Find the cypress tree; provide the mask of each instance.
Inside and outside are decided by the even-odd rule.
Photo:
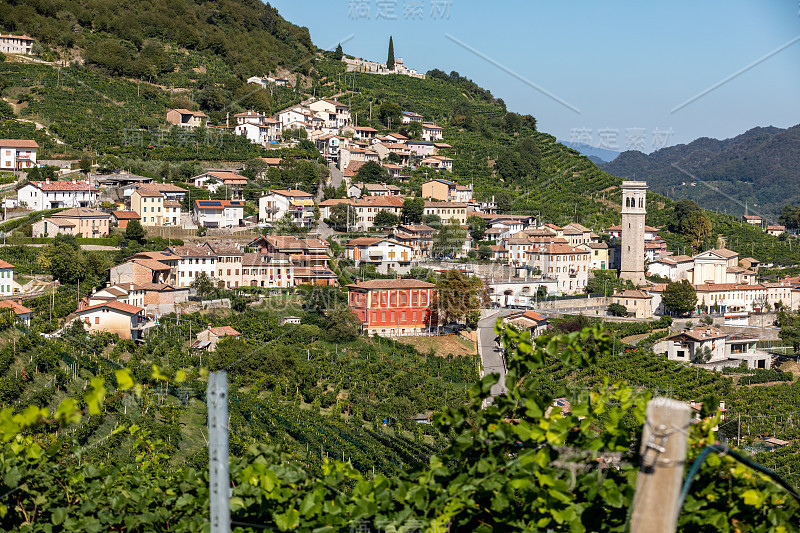
[[[392,35],[390,37],[388,52],[387,64],[386,65],[388,70],[393,70],[395,66],[395,61],[393,44]]]
[[[341,60],[343,56],[343,50],[341,44],[342,43],[339,43],[335,51],[334,55],[334,59],[337,60]]]

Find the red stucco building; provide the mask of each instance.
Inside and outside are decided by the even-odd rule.
[[[416,335],[425,333],[435,320],[432,316],[431,304],[435,291],[435,284],[411,279],[382,279],[359,282],[348,285],[350,306],[362,322],[367,333],[385,336]]]

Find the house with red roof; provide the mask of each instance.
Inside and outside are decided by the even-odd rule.
[[[140,340],[141,334],[141,327],[144,323],[143,308],[118,301],[110,301],[83,308],[78,312],[78,316],[90,333],[101,332],[115,333],[122,339]]]
[[[22,305],[20,301],[6,300],[2,300],[0,303],[0,309],[9,309],[13,311],[15,315],[21,322],[27,326],[30,326],[30,322],[32,315],[32,310]]]
[[[0,295],[10,295],[14,293],[14,289],[18,287],[14,280],[14,265],[0,259]]]
[[[38,143],[33,140],[7,139],[0,139],[0,170],[23,170],[33,168],[37,166],[37,157]]]
[[[19,205],[23,205],[34,210],[43,210],[59,208],[90,207],[97,203],[97,189],[85,181],[52,181],[48,179],[44,181],[31,181],[19,187],[17,191],[17,201]]]

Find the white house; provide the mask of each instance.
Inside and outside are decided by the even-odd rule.
[[[242,200],[196,200],[193,207],[193,219],[198,226],[202,226],[214,228],[231,227],[241,226],[241,222],[244,217],[244,210],[245,202]]]
[[[422,122],[423,116],[417,113],[408,111],[403,111],[401,117],[402,123],[405,125],[409,124],[413,122]]]
[[[232,198],[241,198],[243,190],[247,184],[247,178],[234,172],[224,171],[209,171],[192,178],[195,187],[205,189],[215,194],[220,187],[230,187],[232,191]]]
[[[443,139],[443,129],[434,123],[423,123],[422,139],[426,141],[432,141],[439,140]]]
[[[338,130],[351,124],[351,117],[350,108],[346,105],[335,100],[321,99],[309,104],[308,108],[318,113],[327,113],[327,127]]]
[[[314,195],[300,190],[274,190],[259,198],[259,220],[272,223],[282,218],[286,213],[290,213],[293,217],[296,225],[303,227],[308,227],[313,223],[314,201]]]
[[[265,144],[280,140],[282,133],[282,125],[279,121],[256,112],[252,111],[236,114],[235,117],[237,122],[234,131],[237,134],[246,136],[252,142],[258,144]]]
[[[390,269],[401,275],[407,274],[411,268],[411,264],[414,254],[411,246],[387,239],[377,238],[361,237],[348,241],[345,246],[347,257],[355,262],[356,266],[367,265],[373,265],[380,274],[388,274]]]
[[[185,246],[172,246],[166,250],[179,258],[176,263],[175,271],[176,279],[175,285],[181,287],[189,287],[202,271],[210,278],[216,278],[216,272],[217,256],[209,247],[194,246],[189,245]]]
[[[4,53],[23,54],[31,54],[34,39],[25,35],[17,36],[8,34],[4,35],[0,32],[0,52]]]
[[[20,205],[24,204],[34,210],[43,210],[57,208],[80,207],[89,207],[97,203],[97,189],[82,181],[53,181],[47,180],[29,182],[18,189],[17,194],[17,200]]]
[[[0,170],[19,170],[30,169],[37,166],[37,157],[38,143],[33,140],[5,139],[0,139]]]
[[[103,331],[118,334],[120,338],[137,340],[140,336],[140,330],[143,308],[119,301],[111,301],[86,307],[78,312],[80,319],[91,333]]]
[[[748,368],[754,369],[759,368],[768,370],[771,366],[771,355],[756,349],[758,339],[744,335],[730,335],[710,327],[705,328],[686,329],[666,339],[668,360],[699,364],[711,367],[715,370],[720,370],[725,367],[735,367],[745,362]]]
[[[590,259],[590,255],[588,251],[562,244],[551,244],[542,249],[536,249],[528,253],[528,265],[537,269],[546,277],[556,279],[558,283],[558,289],[565,294],[576,294],[584,291],[587,283]]]
[[[14,277],[14,265],[0,259],[0,295],[9,295],[13,294],[15,286]]]

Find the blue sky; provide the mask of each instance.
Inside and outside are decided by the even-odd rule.
[[[316,46],[333,49],[341,39],[345,53],[385,62],[389,35],[393,36],[396,56],[403,56],[405,64],[422,72],[435,68],[457,71],[504,100],[510,110],[535,115],[540,129],[564,140],[591,140],[590,144],[623,150],[632,146],[646,152],[668,145],[686,143],[698,137],[729,138],[757,126],[789,127],[800,123],[800,0],[741,1],[737,0],[664,1],[568,0],[487,2],[472,0],[271,0],[271,4],[289,21],[309,28]],[[738,75],[733,75],[785,45],[783,49]],[[701,97],[697,95],[733,77]]]

